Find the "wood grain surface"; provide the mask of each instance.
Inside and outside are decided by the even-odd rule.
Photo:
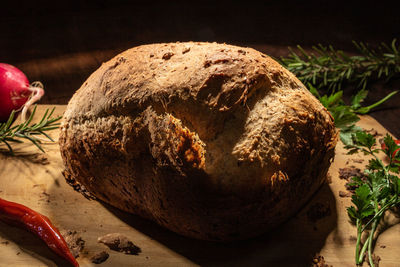
[[[120,211],[102,203],[86,199],[66,184],[61,173],[63,166],[57,143],[49,143],[44,145],[46,153],[42,153],[30,144],[26,143],[16,146],[16,156],[11,156],[6,153],[6,148],[0,145],[0,197],[24,204],[48,216],[61,231],[72,230],[77,232],[86,243],[78,259],[81,266],[96,266],[89,260],[92,255],[103,250],[109,251],[110,257],[101,266],[310,266],[313,256],[317,254],[324,256],[326,263],[335,266],[354,266],[354,253],[356,229],[349,221],[345,208],[350,205],[350,197],[339,197],[339,191],[345,191],[345,181],[340,179],[338,174],[340,168],[354,166],[362,168],[367,162],[366,158],[359,154],[348,156],[340,143],[337,147],[335,160],[329,171],[329,182],[323,185],[306,206],[294,217],[272,231],[256,238],[249,240],[224,244],[200,241],[183,237],[162,228],[151,222]],[[66,264],[45,247],[41,241],[25,231],[0,223],[0,266],[62,266]],[[388,267],[400,266],[398,254],[400,247],[400,224],[396,224],[400,219],[392,215],[387,217],[385,229],[378,238],[374,251],[381,258],[380,266]],[[126,235],[132,242],[141,248],[140,255],[127,255],[110,250],[102,244],[97,242],[97,238],[106,234],[116,232]],[[380,134],[386,134],[387,130],[369,116],[364,116],[358,124],[367,130],[374,129]],[[310,213],[317,207],[324,209],[324,216],[314,217]],[[65,105],[57,105],[55,114],[63,114]],[[52,106],[40,105],[36,118],[47,108]],[[58,131],[54,130],[50,135],[57,139]]]

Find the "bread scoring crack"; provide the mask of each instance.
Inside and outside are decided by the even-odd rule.
[[[204,148],[199,142],[198,138],[195,133],[192,132],[188,129],[176,123],[176,119],[170,116],[169,124],[171,129],[173,130],[175,134],[178,138],[178,143],[176,147],[177,154],[179,158],[183,159],[193,167],[201,169],[204,168],[205,163],[204,152]]]

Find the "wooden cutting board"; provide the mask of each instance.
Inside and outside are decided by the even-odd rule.
[[[344,180],[339,179],[339,168],[352,166],[361,167],[367,163],[367,159],[361,154],[347,155],[340,142],[337,147],[335,160],[329,171],[331,182],[323,185],[310,202],[294,217],[278,228],[255,239],[227,244],[205,242],[182,237],[162,228],[151,222],[87,199],[66,184],[61,173],[63,166],[57,143],[44,144],[46,154],[42,153],[30,144],[25,143],[15,147],[16,156],[7,155],[5,146],[0,145],[0,197],[23,204],[48,216],[61,231],[70,230],[75,231],[86,242],[78,260],[81,266],[96,266],[89,260],[92,255],[103,250],[109,251],[110,258],[99,266],[310,266],[313,256],[319,253],[324,257],[327,264],[335,266],[354,266],[355,228],[349,221],[345,208],[350,205],[350,197],[339,197],[339,191],[345,191]],[[52,253],[41,241],[25,231],[0,223],[0,266],[62,266],[66,264]],[[381,257],[380,266],[400,266],[400,225],[396,216],[390,216],[388,224],[396,224],[386,229],[379,237],[376,244],[375,253]],[[102,244],[97,242],[97,238],[106,234],[116,232],[126,235],[141,249],[140,255],[127,255],[110,250]],[[366,130],[374,129],[380,134],[384,135],[388,132],[377,122],[369,116],[364,116],[358,124]],[[39,105],[36,118],[43,114],[45,109],[53,106]],[[55,106],[57,115],[64,113],[65,106]],[[321,216],[313,217],[311,212],[316,209],[323,212]],[[58,131],[54,130],[50,135],[57,139]]]

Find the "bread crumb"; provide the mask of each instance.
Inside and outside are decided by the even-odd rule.
[[[343,168],[339,168],[339,178],[342,179],[348,180],[352,177],[356,176],[357,177],[363,177],[364,175],[359,168],[351,167],[347,167]]]
[[[62,234],[71,251],[71,252],[75,258],[79,257],[79,255],[83,249],[85,244],[85,241],[79,236],[77,231],[67,230],[68,231],[63,231],[63,233]]]
[[[372,256],[372,260],[375,267],[379,267],[379,263],[381,259],[378,255],[374,254]],[[368,263],[369,265],[369,260]]]
[[[348,191],[347,192],[343,191],[339,191],[339,196],[342,197],[351,197],[352,195],[352,193]]]
[[[50,194],[48,194],[44,189],[40,194],[39,202],[40,201],[44,201],[49,203],[50,201]]]
[[[357,237],[352,235],[350,235],[349,238],[349,240],[353,242],[357,241]]]
[[[378,133],[376,129],[372,128],[368,130],[366,130],[364,131],[372,135],[373,137],[382,136],[382,134]]]
[[[354,192],[354,190],[358,187],[353,185],[354,182],[353,177],[358,177],[362,180],[366,180],[366,176],[362,173],[360,169],[353,166],[349,166],[351,167],[339,168],[339,178],[347,181],[345,185],[346,189],[352,193]],[[342,192],[343,196],[340,197],[344,197],[348,195],[347,194],[343,194]],[[340,191],[339,194],[340,196]]]
[[[46,155],[44,154],[35,154],[33,155],[32,156],[31,162],[39,164],[44,165],[48,165],[50,163]]]
[[[125,253],[126,254],[135,255],[139,255],[137,254],[141,253],[141,248],[135,245],[125,236],[121,234],[117,233],[111,233],[104,236],[98,238],[98,242],[101,243],[105,244],[107,246],[112,250]]]
[[[105,251],[100,251],[102,252],[99,252],[92,256],[90,260],[91,260],[92,263],[99,264],[104,262],[109,258],[109,254]]]
[[[332,267],[332,265],[328,265],[325,261],[324,257],[322,255],[318,254],[316,254],[313,258],[311,267]]]

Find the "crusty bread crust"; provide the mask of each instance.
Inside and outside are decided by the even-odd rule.
[[[73,180],[99,199],[125,211],[146,217],[179,234],[200,239],[225,241],[251,237],[271,229],[294,214],[322,184],[334,155],[337,136],[332,117],[295,76],[269,57],[253,49],[223,44],[186,42],[144,45],[123,52],[104,64],[92,74],[71,99],[64,115],[59,142],[62,157],[65,164],[65,174],[69,181]]]

